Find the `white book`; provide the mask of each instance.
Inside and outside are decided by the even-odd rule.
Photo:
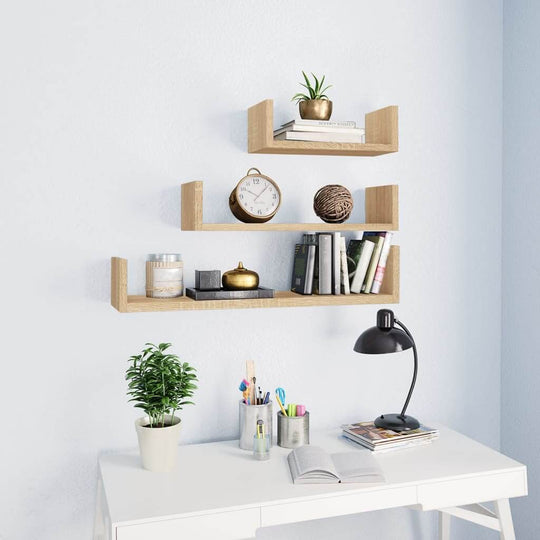
[[[307,273],[306,271],[306,294],[311,295],[312,293],[313,282],[314,272],[314,268],[316,249],[316,245],[309,245],[308,248]]]
[[[364,238],[370,243],[374,243],[374,248],[372,256],[369,264],[364,283],[362,286],[361,291],[366,293],[370,293],[373,282],[375,275],[376,270],[379,263],[381,253],[384,242],[384,237],[378,236],[368,236]]]
[[[357,451],[329,454],[321,448],[313,445],[306,445],[295,449],[289,454],[287,459],[289,464],[292,479],[294,484],[339,483],[364,483],[377,484],[385,482],[384,474],[375,459],[369,453]]]
[[[340,247],[341,269],[341,283],[343,287],[343,293],[347,295],[350,294],[350,290],[349,275],[347,258],[345,237],[341,235],[340,242]]]
[[[274,131],[274,137],[279,135],[288,131],[293,132],[306,132],[329,133],[340,133],[357,135],[361,136],[365,135],[365,128],[334,127],[332,126],[326,127],[307,125],[301,125],[293,124],[288,126],[279,128]]]
[[[318,265],[318,294],[324,295],[325,294],[332,294],[332,235],[328,233],[321,233],[318,237],[319,254]]]
[[[281,125],[281,127],[286,127],[294,125],[301,126],[333,127],[340,128],[356,128],[356,121],[331,121],[319,120],[299,119],[295,119]]]
[[[375,245],[373,242],[364,241],[363,243],[362,252],[359,261],[358,261],[356,270],[350,285],[350,289],[351,293],[360,293],[368,267],[370,261],[372,256]]]
[[[341,232],[334,232],[332,240],[332,263],[333,273],[332,277],[333,287],[333,294],[337,295],[341,294],[341,253],[340,249],[341,239]]]
[[[287,140],[306,141],[317,142],[356,143],[364,143],[365,139],[364,135],[359,133],[348,134],[340,133],[330,133],[308,132],[287,131],[276,136],[275,139],[280,140]]]

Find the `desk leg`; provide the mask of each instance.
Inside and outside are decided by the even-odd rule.
[[[94,540],[111,540],[112,536],[112,533],[106,505],[106,501],[101,477],[99,477],[97,489],[96,504],[94,526],[94,532],[93,536]]]
[[[451,516],[444,512],[439,511],[439,540],[450,540],[450,520]]]
[[[515,540],[515,535],[511,513],[511,511],[508,499],[503,499],[495,501],[495,513],[498,518],[500,525],[500,540]]]

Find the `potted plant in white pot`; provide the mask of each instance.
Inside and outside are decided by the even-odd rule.
[[[309,95],[302,93],[298,93],[293,96],[292,100],[299,104],[299,112],[302,119],[321,120],[329,120],[332,113],[332,102],[325,93],[332,85],[324,86],[325,75],[320,81],[312,72],[314,83],[313,86],[304,71],[302,71],[305,83],[298,83],[308,90]]]
[[[187,363],[180,361],[177,355],[167,353],[171,343],[162,343],[157,346],[146,342],[146,347],[141,354],[129,357],[130,365],[126,372],[128,387],[127,393],[135,403],[135,407],[142,409],[147,415],[136,420],[135,424],[143,466],[147,470],[159,472],[171,470],[175,467],[181,420],[174,414],[182,410],[183,406],[194,403],[188,400],[195,392],[197,379],[194,368]]]

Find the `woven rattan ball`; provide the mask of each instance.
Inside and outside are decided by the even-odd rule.
[[[353,208],[353,199],[349,190],[343,186],[339,185],[326,185],[317,191],[314,197],[313,207],[317,216],[327,223],[342,223],[348,219]]]

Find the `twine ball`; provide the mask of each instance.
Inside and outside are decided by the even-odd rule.
[[[339,185],[326,185],[318,190],[314,197],[313,207],[317,216],[327,223],[342,223],[348,219],[353,208],[353,199],[349,190],[343,186]]]

